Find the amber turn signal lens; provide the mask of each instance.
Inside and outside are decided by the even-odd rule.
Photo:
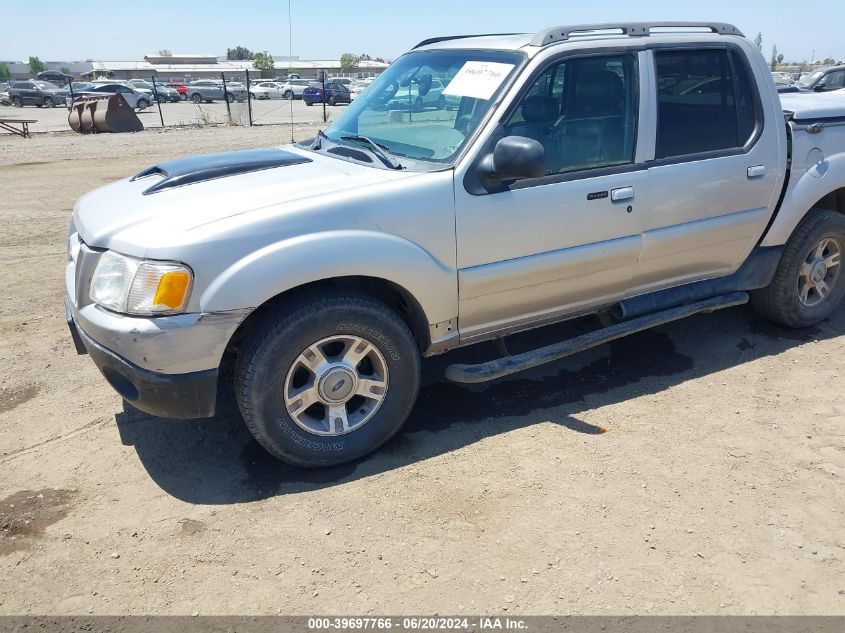
[[[190,276],[187,272],[170,272],[163,274],[158,283],[153,302],[154,305],[164,305],[170,308],[175,309],[180,308],[184,303],[190,282]]]

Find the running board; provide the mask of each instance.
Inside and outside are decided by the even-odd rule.
[[[470,365],[466,364],[452,364],[446,368],[445,377],[452,382],[465,383],[479,383],[486,382],[554,361],[646,329],[688,317],[700,313],[706,313],[747,303],[750,296],[745,292],[735,292],[676,307],[639,317],[557,343],[512,356],[505,356],[488,362]]]

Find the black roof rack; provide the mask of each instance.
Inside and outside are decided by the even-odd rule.
[[[744,36],[742,32],[733,25],[725,23],[697,22],[682,22],[652,22],[589,24],[584,25],[564,26],[548,28],[536,33],[529,44],[533,46],[543,46],[567,40],[574,36],[615,35],[619,34],[635,37],[649,36],[654,28],[665,32],[677,32],[705,30],[715,34]]]
[[[415,46],[414,46],[412,50],[428,45],[445,41],[478,37],[503,36],[519,35],[519,33],[489,33],[485,34],[472,34],[436,37],[427,39],[422,41]]]

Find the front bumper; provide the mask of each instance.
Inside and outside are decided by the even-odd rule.
[[[214,369],[180,374],[164,374],[142,368],[96,342],[79,327],[74,319],[70,301],[65,299],[66,317],[77,352],[83,354],[87,352],[111,386],[137,409],[158,417],[183,419],[209,417],[214,414],[216,398],[218,370]]]

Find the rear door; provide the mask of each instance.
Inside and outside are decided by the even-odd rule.
[[[763,231],[774,209],[782,180],[780,134],[771,129],[784,125],[782,120],[764,120],[764,109],[753,70],[739,46],[720,44],[696,48],[651,50],[656,106],[653,123],[656,132],[654,158],[649,163],[651,194],[643,231],[643,248],[633,276],[631,295],[732,272],[744,261]]]

